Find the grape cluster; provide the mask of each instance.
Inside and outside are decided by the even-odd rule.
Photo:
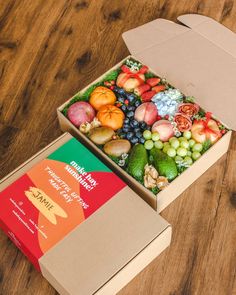
[[[134,118],[135,109],[141,104],[141,102],[139,98],[137,98],[135,94],[127,92],[122,88],[115,86],[113,90],[115,92],[119,106],[124,113],[125,115],[124,123],[121,129],[118,130],[118,135],[122,138],[129,140],[132,144],[140,143],[144,144],[145,140],[143,136],[143,131],[151,128],[144,122],[139,122],[136,120]]]

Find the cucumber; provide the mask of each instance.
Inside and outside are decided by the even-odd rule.
[[[144,172],[144,168],[145,166],[148,162],[148,156],[147,151],[142,144],[136,144],[131,150],[127,165],[127,172],[137,180],[140,182],[143,182]]]

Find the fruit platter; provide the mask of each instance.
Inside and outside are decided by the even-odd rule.
[[[192,165],[225,134],[228,130],[212,113],[201,108],[192,96],[186,96],[180,90],[169,84],[166,78],[160,77],[147,67],[132,57],[128,57],[118,66],[109,71],[105,76],[95,82],[83,91],[75,95],[64,107],[61,112],[71,123],[116,164],[152,193],[156,195],[163,190],[176,178]]]

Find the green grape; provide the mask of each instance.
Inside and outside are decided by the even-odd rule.
[[[194,160],[198,160],[196,159],[200,158],[201,155],[200,152],[195,151],[192,153],[192,157]]]
[[[194,139],[190,139],[189,141],[189,145],[191,149],[195,144],[196,143]]]
[[[185,137],[183,138],[190,139],[192,134],[191,135],[191,131],[184,131],[183,136]]]
[[[177,139],[180,141],[180,142],[184,140],[185,142],[186,140],[186,138],[182,136]]]
[[[167,151],[171,146],[169,144],[165,144],[164,142],[163,152],[167,153]]]
[[[177,155],[182,156],[180,157],[185,157],[187,154],[187,149],[183,147],[179,147],[177,150]]]
[[[176,150],[174,148],[170,147],[167,151],[167,155],[170,157],[175,157],[176,155]]]
[[[154,132],[153,134],[152,132],[152,137],[151,137],[153,141],[157,141],[161,138],[160,137],[158,132]]]
[[[191,157],[192,156],[192,152],[191,151],[187,151],[187,156]]]
[[[145,141],[144,145],[145,149],[150,150],[154,147],[154,144],[152,140],[149,140]]]
[[[187,155],[184,159],[185,162],[189,165],[191,165],[193,162],[192,158],[188,156]]]
[[[182,157],[177,155],[175,158],[175,162],[178,163],[183,161],[183,158]]]
[[[177,137],[171,137],[169,140],[170,144],[173,140],[178,140]]]
[[[155,141],[154,144],[154,145],[156,148],[161,150],[163,148],[163,144],[162,141],[158,140],[159,141]]]
[[[187,141],[183,140],[182,140],[180,144],[180,146],[186,149],[190,148],[189,147],[189,142],[186,140]]]
[[[202,151],[203,147],[201,143],[196,143],[192,148],[193,151],[200,152]]]
[[[145,130],[143,133],[143,135],[144,139],[148,140],[152,138],[152,134],[150,130]]]
[[[177,149],[179,147],[180,143],[177,138],[175,139],[173,139],[170,143],[171,147],[174,147],[172,148]]]

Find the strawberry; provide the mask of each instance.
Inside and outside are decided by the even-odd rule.
[[[158,78],[152,77],[154,78],[150,78],[146,80],[146,83],[150,85],[152,87],[156,86],[161,80],[162,79]]]
[[[145,92],[149,90],[150,90],[151,86],[150,88],[150,85],[146,84],[143,84],[139,86],[135,88],[134,89],[134,93],[139,96],[140,96]]]
[[[148,92],[144,92],[141,96],[141,98],[143,102],[147,102],[151,101],[152,97],[157,93],[154,91],[146,91]]]
[[[165,90],[166,89],[165,85],[158,85],[154,87],[151,89],[157,93]]]

